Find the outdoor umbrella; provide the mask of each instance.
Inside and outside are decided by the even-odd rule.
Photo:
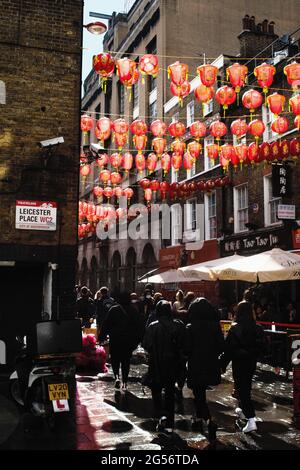
[[[172,270],[167,271],[148,277],[146,277],[143,279],[139,281],[145,283],[158,284],[176,283],[183,282],[192,282],[199,281],[199,279],[190,278],[185,276],[177,270],[176,269],[172,269]]]
[[[278,281],[295,280],[300,279],[300,256],[294,253],[282,250],[278,248],[274,248],[274,249],[241,259],[234,262],[224,264],[220,266],[213,267],[211,270],[216,280],[240,280],[254,283],[258,281],[262,283],[267,282]]]
[[[192,278],[196,281],[203,280],[211,280],[211,281],[215,280],[214,274],[211,271],[213,267],[221,266],[226,263],[226,265],[234,262],[238,260],[242,260],[246,257],[235,254],[235,255],[223,258],[220,258],[184,267],[178,269],[178,271],[183,273],[183,275],[187,277]]]

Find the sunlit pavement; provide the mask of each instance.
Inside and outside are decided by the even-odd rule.
[[[140,377],[148,368],[143,364],[134,364],[131,369],[129,385],[126,392],[115,391],[112,374],[94,374],[82,373],[77,376],[76,420],[69,416],[61,414],[58,426],[55,432],[47,428],[46,424],[27,415],[20,415],[16,407],[5,398],[0,400],[0,449],[45,449],[112,450],[117,449],[144,450],[158,450],[169,449],[184,450],[189,448],[203,450],[250,450],[255,449],[300,450],[300,432],[292,426],[292,383],[282,375],[278,378],[267,365],[260,367],[255,377],[254,396],[257,415],[260,419],[257,432],[246,435],[239,431],[235,422],[234,410],[237,401],[231,397],[232,386],[230,369],[225,375],[222,384],[207,392],[211,413],[219,427],[216,444],[210,444],[205,436],[192,431],[190,420],[193,408],[192,395],[188,388],[184,389],[183,407],[177,406],[176,420],[174,434],[170,436],[155,433],[155,422],[152,418],[153,413],[150,390],[141,388]]]

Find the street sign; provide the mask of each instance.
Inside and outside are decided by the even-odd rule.
[[[295,220],[296,216],[296,209],[295,205],[289,205],[279,204],[278,207],[278,213],[277,215],[278,219],[286,219]]]
[[[16,200],[16,213],[15,228],[25,230],[36,230],[55,231],[57,222],[57,202],[34,201],[20,200]]]

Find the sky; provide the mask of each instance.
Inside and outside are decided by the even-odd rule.
[[[123,12],[127,6],[133,3],[132,0],[85,0],[84,13],[84,25],[96,21],[100,21],[108,25],[108,20],[98,19],[89,16],[90,12],[104,13],[110,15],[115,11],[118,12]],[[84,27],[83,34],[83,68],[82,79],[83,81],[92,69],[92,56],[103,51],[102,43],[104,35],[97,36],[90,33]]]

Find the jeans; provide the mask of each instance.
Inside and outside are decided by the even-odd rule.
[[[113,347],[110,344],[110,349],[111,363],[113,371],[114,374],[116,378],[119,377],[120,371],[120,367],[121,365],[122,378],[122,382],[127,384],[130,368],[130,363],[132,355],[132,351],[130,350],[126,350]]]
[[[206,387],[205,387],[198,386],[193,388],[194,400],[194,404],[196,412],[196,417],[198,418],[202,418],[207,421],[209,418],[210,420],[210,414],[206,399]]]
[[[155,411],[155,418],[160,418],[165,415],[167,419],[167,427],[174,428],[175,400],[175,382],[170,382],[164,386],[158,385],[153,384],[151,388],[152,394],[152,398]],[[163,388],[165,392],[164,397],[164,400],[162,396],[162,392]]]
[[[238,393],[240,406],[244,414],[247,419],[254,418],[255,416],[255,411],[253,403],[251,397],[252,379],[256,368],[256,363],[254,367],[254,365],[241,364],[238,366],[233,364],[233,375],[235,386],[235,388]]]

